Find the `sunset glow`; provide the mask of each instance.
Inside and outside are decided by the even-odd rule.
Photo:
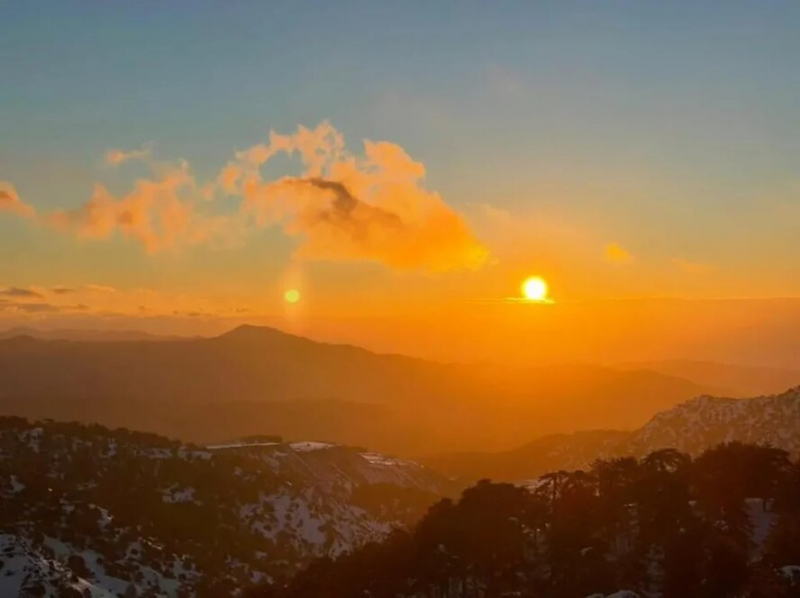
[[[21,3],[0,24],[11,58],[0,62],[5,81],[0,138],[0,328],[140,330],[165,335],[217,335],[242,324],[275,326],[321,339],[434,359],[549,362],[635,358],[649,343],[653,356],[746,362],[762,359],[753,337],[791,366],[800,312],[797,168],[800,128],[792,108],[797,86],[793,65],[774,56],[791,56],[798,39],[789,16],[768,18],[754,6],[706,23],[710,13],[681,5],[645,8],[634,14],[604,3],[585,9],[524,3],[506,11],[383,3],[369,10],[348,3],[331,13],[247,1],[228,13],[181,4],[173,9],[118,2],[101,10],[67,0],[52,14]],[[540,330],[549,330],[549,343],[530,348],[524,339]],[[451,342],[469,320],[470,342]],[[277,48],[287,49],[293,60],[273,60]],[[674,31],[684,31],[679,53],[671,42]],[[545,23],[547,35],[531,34],[531,26]]]
[[[0,17],[0,595],[257,598],[469,598],[476,596],[636,598],[800,596],[800,387],[800,2],[533,2],[263,1],[236,2],[41,0],[4,2]]]

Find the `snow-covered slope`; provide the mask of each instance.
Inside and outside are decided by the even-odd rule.
[[[496,453],[470,453],[438,455],[426,458],[424,462],[439,471],[471,481],[483,478],[513,481],[533,479],[548,471],[585,469],[596,459],[631,455],[641,457],[662,448],[675,448],[694,456],[723,442],[738,441],[744,443],[769,445],[783,449],[795,456],[800,456],[800,386],[780,394],[746,399],[723,398],[704,395],[658,413],[645,426],[633,431],[596,431],[543,437],[515,450]]]
[[[722,442],[737,441],[756,444],[769,444],[800,455],[800,386],[780,394],[747,399],[738,399],[701,396],[658,414],[649,422],[630,437],[626,446],[631,454],[643,454],[659,448],[672,447],[688,453],[695,454]]]
[[[0,595],[60,595],[69,588],[92,596],[121,595],[140,596],[227,595],[251,582],[292,572],[316,556],[334,555],[385,536],[395,527],[413,521],[428,505],[449,489],[445,479],[418,464],[343,446],[321,443],[236,443],[212,447],[186,445],[153,435],[93,426],[47,422],[32,424],[18,418],[0,418]],[[379,495],[381,508],[374,508],[374,496]]]
[[[78,596],[87,596],[93,598],[110,598],[118,595],[93,582],[75,575],[68,565],[58,560],[46,546],[36,546],[30,540],[11,534],[0,534],[0,563],[4,564],[0,570],[0,596],[8,597],[27,596],[53,597],[68,596],[70,591],[79,592]],[[123,583],[122,592],[127,589]]]

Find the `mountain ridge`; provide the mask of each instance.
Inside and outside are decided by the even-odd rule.
[[[542,434],[578,430],[601,425],[611,428],[628,428],[643,424],[655,412],[712,389],[676,377],[643,371],[621,372],[602,366],[583,365],[519,368],[490,364],[446,364],[403,356],[373,353],[360,347],[321,343],[273,329],[245,325],[218,337],[165,342],[125,341],[102,343],[82,341],[0,341],[0,409],[9,414],[43,418],[54,411],[59,418],[141,428],[194,441],[219,440],[205,435],[203,424],[190,431],[178,423],[182,411],[210,411],[209,405],[216,405],[214,418],[227,419],[225,405],[251,405],[251,416],[229,431],[235,435],[284,431],[270,424],[272,411],[286,414],[293,409],[283,404],[299,401],[337,401],[349,405],[375,405],[384,407],[385,415],[379,416],[360,437],[358,428],[346,420],[349,411],[328,419],[331,440],[350,444],[373,445],[382,450],[417,455],[421,448],[462,449],[474,446],[505,448]],[[296,436],[303,437],[313,432],[302,424],[316,415],[312,411],[296,414],[279,425],[297,430]],[[132,405],[163,414],[144,427]],[[106,413],[106,419],[98,419],[93,413]],[[250,426],[263,419],[259,430]]]
[[[458,453],[431,455],[418,460],[449,475],[460,476],[467,480],[486,478],[513,481],[534,478],[547,471],[560,469],[573,470],[587,468],[594,459],[628,456],[639,457],[660,449],[668,448],[695,455],[718,444],[737,441],[748,444],[770,445],[800,457],[800,385],[778,394],[747,398],[738,398],[701,395],[656,414],[643,426],[632,431],[599,430],[544,436],[512,450],[492,453]]]

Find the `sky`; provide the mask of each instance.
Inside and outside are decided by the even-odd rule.
[[[101,3],[69,0],[1,4],[0,17],[0,323],[142,327],[166,331],[217,331],[240,321],[264,321],[314,333],[314,322],[356,322],[350,340],[369,339],[370,321],[431,322],[452,331],[464,317],[511,329],[523,309],[538,310],[534,319],[572,306],[667,298],[698,303],[713,321],[715,300],[800,298],[800,120],[796,119],[800,98],[800,4],[788,2],[336,2],[159,2]],[[553,304],[519,306],[520,283],[531,275],[546,279]],[[399,343],[378,345],[414,352],[417,333]],[[289,289],[298,290],[300,301],[286,302]]]

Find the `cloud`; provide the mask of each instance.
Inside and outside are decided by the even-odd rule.
[[[12,306],[17,310],[23,312],[34,314],[35,313],[53,313],[62,311],[62,308],[56,305],[45,303],[17,303]]]
[[[463,218],[443,201],[439,195],[424,188],[421,182],[425,175],[424,165],[411,159],[400,146],[387,142],[364,141],[364,158],[358,158],[347,152],[341,134],[327,122],[312,130],[300,127],[294,135],[270,134],[270,144],[260,144],[237,154],[237,160],[227,165],[217,179],[225,194],[243,196],[243,208],[261,226],[280,224],[288,235],[302,238],[296,257],[315,260],[371,260],[399,269],[421,269],[436,271],[481,266],[489,253],[475,238]],[[280,153],[299,156],[304,168],[302,176],[263,181],[258,168]]]
[[[55,313],[63,311],[62,307],[54,304],[41,302],[25,302],[9,301],[4,299],[0,299],[0,311],[7,312],[13,312],[27,314],[50,313]]]
[[[171,165],[152,162],[148,145],[134,151],[112,150],[105,155],[106,163],[116,165],[131,159],[147,159],[153,176],[135,181],[132,191],[117,197],[101,184],[95,184],[90,200],[75,209],[56,211],[35,220],[87,240],[108,239],[118,235],[138,241],[149,254],[181,247],[243,238],[249,227],[281,226],[286,234],[299,239],[296,258],[308,260],[372,260],[397,269],[438,271],[481,266],[489,252],[477,241],[465,220],[436,193],[424,188],[425,167],[394,143],[364,141],[362,157],[347,152],[342,134],[325,121],[312,130],[301,126],[289,136],[271,132],[268,141],[238,152],[212,182],[198,186],[187,162]],[[260,168],[279,154],[300,160],[302,174],[265,181]],[[240,197],[238,209],[211,213],[212,199],[220,195]],[[20,202],[11,186],[0,199],[19,212],[34,211]]]
[[[72,288],[64,287],[54,287],[50,289],[53,294],[60,295],[66,295],[71,294],[76,292],[76,289]]]
[[[0,295],[8,297],[23,298],[33,298],[38,299],[45,298],[42,294],[36,291],[19,287],[7,287],[0,290]]]
[[[621,264],[629,263],[634,259],[630,252],[623,248],[617,243],[609,243],[604,250],[604,256],[606,260],[612,263]]]
[[[147,161],[151,159],[152,155],[152,145],[144,145],[139,149],[126,151],[118,149],[109,150],[104,157],[106,164],[112,166],[117,166],[130,160],[143,160]]]
[[[674,258],[670,262],[684,272],[690,274],[701,274],[711,272],[714,268],[707,264],[692,261],[679,258]]]
[[[15,215],[27,218],[32,218],[36,215],[33,207],[21,201],[15,187],[10,183],[6,181],[0,180],[0,213],[4,212],[8,212]]]
[[[137,180],[132,191],[120,198],[113,196],[103,185],[97,184],[90,200],[78,209],[54,212],[48,216],[48,223],[61,230],[74,232],[79,238],[93,240],[110,238],[116,233],[135,239],[151,254],[175,247],[201,243],[213,236],[217,229],[222,230],[224,223],[224,217],[206,218],[197,214],[191,195],[195,185],[187,163],[183,161],[178,166],[160,165],[154,166],[155,179],[143,179]],[[184,199],[183,192],[189,196]]]

